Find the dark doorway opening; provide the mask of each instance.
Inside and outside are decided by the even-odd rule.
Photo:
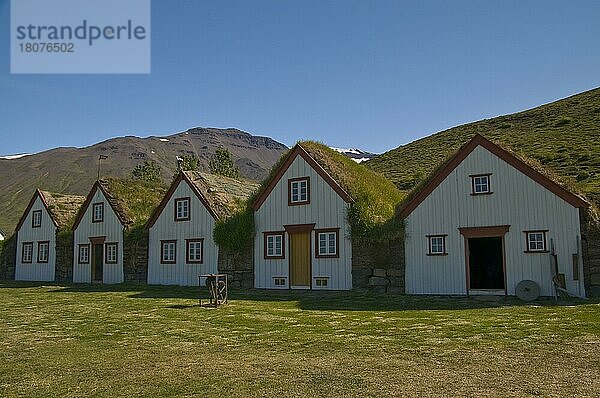
[[[469,265],[470,289],[505,289],[504,267],[503,254],[503,245],[501,237],[487,237],[483,238],[468,238],[469,256]]]
[[[92,281],[99,282],[103,282],[103,244],[93,244],[93,250],[92,273]]]

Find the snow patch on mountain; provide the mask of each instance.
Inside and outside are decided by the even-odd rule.
[[[23,154],[16,154],[12,155],[0,156],[0,159],[5,159],[9,160],[22,158],[22,157],[31,155],[32,154],[25,153]]]
[[[337,152],[338,152],[347,156],[357,163],[361,163],[365,161],[369,160],[376,156],[376,154],[372,153],[356,148],[345,148],[329,147],[332,149]]]

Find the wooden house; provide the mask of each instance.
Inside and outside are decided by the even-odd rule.
[[[54,281],[57,262],[57,232],[69,227],[85,198],[81,196],[60,194],[37,190],[34,194],[16,227],[17,247],[15,269],[15,280],[28,281]]]
[[[514,295],[517,284],[525,279],[538,283],[542,295],[553,295],[553,278],[555,263],[559,274],[564,275],[566,290],[581,297],[585,295],[581,249],[580,209],[589,206],[587,202],[517,156],[477,134],[413,193],[403,206],[400,215],[405,220],[406,292],[412,294],[503,294]]]
[[[218,256],[219,250],[213,239],[213,230],[217,221],[226,217],[258,187],[255,183],[210,174],[194,172],[180,172],[173,182],[159,205],[154,211],[147,224],[149,230],[148,277],[147,284],[197,286],[199,282],[199,275],[216,273],[218,269]]]
[[[255,225],[254,254],[254,275],[256,288],[276,289],[314,289],[347,290],[352,288],[352,244],[350,236],[350,226],[347,214],[353,199],[332,174],[332,168],[326,171],[327,166],[317,157],[312,155],[301,144],[297,144],[283,158],[253,204]]]

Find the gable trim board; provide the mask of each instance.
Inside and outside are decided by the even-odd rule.
[[[353,201],[352,197],[330,176],[316,160],[312,158],[300,144],[296,144],[288,153],[285,160],[279,167],[277,171],[265,188],[256,199],[253,205],[253,210],[256,211],[260,208],[266,199],[295,160],[297,156],[301,157],[322,177],[341,198],[348,203],[352,203]],[[298,176],[294,178],[305,178],[305,176]]]
[[[115,199],[100,181],[96,181],[87,196],[78,214],[73,227],[73,283],[90,283],[95,282],[95,276],[96,260],[102,263],[102,283],[109,284],[122,283],[125,279],[124,265],[125,241],[125,230],[129,222],[112,201]],[[106,263],[106,242],[117,245],[116,262]],[[103,220],[94,222],[92,217],[93,209],[92,203],[104,203]],[[79,262],[79,245],[89,245],[88,262]]]
[[[52,216],[50,211],[46,200],[42,192],[38,189],[36,189],[33,196],[30,201],[23,214],[19,220],[15,229],[15,233],[19,231],[32,208],[35,203],[36,199],[39,197],[45,208],[48,215],[56,227],[58,227],[57,223]]]
[[[167,192],[151,216],[146,225],[149,231],[148,252],[148,264],[147,283],[154,285],[166,285],[199,286],[199,276],[218,272],[219,249],[213,238],[213,232],[215,224],[219,217],[202,191],[185,172],[180,171],[171,184]],[[188,212],[189,218],[178,220],[170,212],[175,212],[175,200],[184,198],[189,199],[189,207]],[[189,245],[193,242],[201,242],[201,260],[188,261],[189,255]],[[163,243],[174,243],[175,257],[174,261],[163,261]]]
[[[255,222],[254,263],[254,287],[266,289],[292,289],[296,288],[313,289],[347,290],[352,288],[352,246],[350,238],[350,226],[347,219],[347,212],[353,200],[350,196],[340,185],[301,145],[297,144],[286,155],[253,205]],[[337,231],[336,256],[319,256],[315,231]],[[296,181],[300,179],[310,181],[307,190],[310,196],[302,203],[290,203],[290,181]],[[266,256],[267,247],[266,237],[273,234],[282,235],[282,256]],[[327,283],[316,283],[317,279],[327,279]]]
[[[198,198],[216,221],[218,218],[205,196],[183,171],[180,171],[179,173],[172,183],[167,192],[158,206],[152,214],[146,225],[146,228],[150,229],[155,223],[170,200],[181,181],[185,181]]]
[[[580,251],[578,242],[581,235],[579,211],[589,205],[586,201],[548,178],[510,153],[480,136],[476,136],[456,153],[400,210],[405,223],[406,292],[410,294],[481,294],[495,292],[503,285],[502,294],[514,294],[517,283],[528,278],[540,285],[542,295],[553,295],[551,259],[549,252],[529,252],[524,234],[528,231],[544,230],[548,235],[548,242],[553,242],[559,262],[559,273],[564,274],[569,292],[579,296],[585,296],[585,289],[581,281],[573,278],[572,256]],[[474,173],[494,172],[493,195],[471,195],[472,183],[469,179]],[[446,249],[448,254],[443,256],[426,256],[427,234],[446,234]],[[474,268],[477,275],[472,277]]]
[[[97,190],[100,189],[106,201],[109,205],[119,220],[121,224],[125,227],[128,223],[121,213],[116,209],[110,199],[111,196],[102,185],[99,180],[94,183],[92,188],[88,194],[85,201],[80,210],[74,222],[72,230],[74,231],[78,228],[81,221],[93,199],[94,195],[95,195]],[[106,209],[103,210],[106,212]],[[104,213],[104,217],[106,216]]]
[[[447,178],[450,174],[473,150],[479,146],[484,148],[550,191],[560,197],[568,203],[577,208],[584,207],[588,207],[589,203],[541,173],[498,145],[477,134],[471,140],[461,147],[451,159],[435,174],[431,178],[400,210],[400,217],[405,218],[438,186]]]
[[[20,219],[15,229],[15,239],[17,249],[15,259],[15,280],[26,281],[55,281],[56,253],[56,233],[58,228],[58,224],[50,211],[46,198],[41,190],[36,189],[28,205]],[[41,224],[34,228],[32,222],[25,223],[28,217],[36,211],[41,211]],[[47,244],[46,261],[40,261],[39,255],[41,242]],[[24,244],[28,244],[31,249],[31,254],[30,261],[23,261],[24,249]],[[39,198],[42,207],[32,211]]]

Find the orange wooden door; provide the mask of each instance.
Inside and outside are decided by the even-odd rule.
[[[310,256],[310,232],[304,232],[300,233],[295,233],[290,235],[290,262],[291,286],[302,286],[311,287],[311,282],[310,267],[311,263]]]

